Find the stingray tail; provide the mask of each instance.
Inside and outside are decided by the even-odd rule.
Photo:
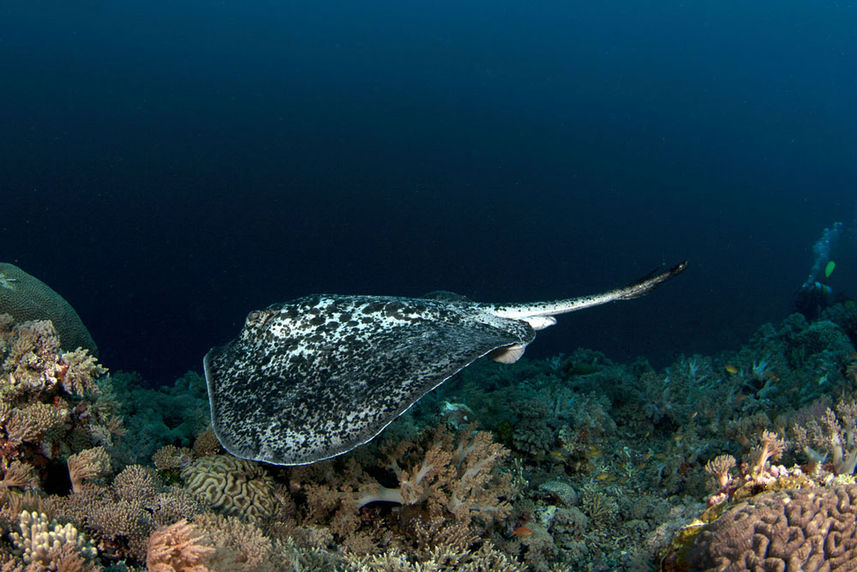
[[[574,298],[541,303],[503,306],[499,306],[496,311],[496,315],[503,317],[528,321],[537,330],[555,323],[550,316],[568,313],[615,301],[633,299],[647,294],[658,286],[684,271],[688,263],[684,261],[660,273],[651,273],[645,277],[626,286],[603,293],[590,295]]]

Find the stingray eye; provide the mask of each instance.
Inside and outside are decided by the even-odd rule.
[[[256,324],[262,321],[263,317],[263,313],[260,311],[252,311],[247,315],[246,322],[246,326],[251,326]]]

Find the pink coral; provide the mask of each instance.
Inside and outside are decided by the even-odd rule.
[[[207,572],[209,569],[206,562],[215,549],[208,544],[201,531],[194,525],[189,523],[184,519],[169,526],[158,528],[151,535],[148,540],[146,561],[147,570],[151,572]]]

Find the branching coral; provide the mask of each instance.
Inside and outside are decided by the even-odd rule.
[[[214,547],[209,545],[199,528],[184,519],[169,526],[158,528],[151,535],[148,541],[146,563],[148,572],[208,572],[207,561],[214,552]]]
[[[97,551],[87,539],[71,524],[61,525],[54,521],[50,521],[45,514],[25,511],[21,513],[19,520],[19,532],[13,532],[10,536],[14,546],[21,554],[24,563],[43,570],[93,570],[100,569],[90,562],[97,556]]]
[[[474,515],[487,525],[508,515],[510,511],[508,499],[511,495],[511,475],[501,475],[496,470],[510,452],[502,446],[492,441],[490,433],[463,431],[456,436],[443,427],[439,427],[415,448],[413,443],[399,443],[388,452],[387,466],[395,473],[400,484],[397,489],[382,487],[364,487],[357,501],[358,508],[375,501],[395,502],[406,505],[426,503],[429,508],[444,509],[461,521],[469,522]]]
[[[426,431],[416,440],[384,444],[386,460],[380,464],[368,458],[359,461],[357,456],[290,470],[293,492],[307,499],[302,508],[304,524],[329,523],[338,540],[355,553],[375,552],[382,537],[389,537],[383,517],[368,520],[360,516],[382,510],[375,503],[395,503],[402,506],[395,526],[406,534],[395,542],[417,546],[439,541],[457,530],[476,539],[511,512],[510,501],[514,494],[511,475],[499,469],[509,451],[491,440],[490,434],[468,430],[453,434],[442,424],[431,431]]]
[[[159,471],[169,471],[184,468],[192,462],[194,458],[194,454],[191,449],[184,447],[177,447],[174,445],[166,445],[155,452],[152,456],[152,462]]]
[[[147,507],[153,506],[162,483],[153,469],[139,465],[128,465],[114,479],[112,486],[119,499],[141,503]]]
[[[99,390],[95,380],[107,371],[83,350],[60,354],[59,339],[50,321],[27,322],[12,325],[8,318],[2,320],[2,346],[0,350],[0,440],[0,457],[10,460],[17,459],[42,466],[62,457],[92,446],[95,442],[112,443],[112,433],[121,431],[121,424],[102,407],[97,412],[91,407],[97,400]]]
[[[792,432],[795,444],[805,452],[811,460],[817,461],[825,459],[829,455],[834,471],[838,474],[853,474],[857,465],[857,401],[839,401],[835,407],[835,412],[828,407],[818,420],[812,419],[802,425],[796,424],[792,426]]]

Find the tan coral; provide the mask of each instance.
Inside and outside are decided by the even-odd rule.
[[[107,368],[98,363],[97,359],[86,349],[79,348],[73,351],[62,353],[62,361],[65,369],[60,379],[63,388],[70,394],[79,394],[98,393],[99,389],[95,382],[99,378],[108,372]]]
[[[765,493],[740,503],[703,528],[686,547],[671,555],[666,561],[666,570],[787,570],[853,570],[857,557],[857,485],[847,485],[828,489],[816,488]]]
[[[45,514],[25,511],[20,514],[19,525],[19,532],[13,532],[10,536],[15,547],[22,552],[23,563],[33,565],[35,569],[60,570],[99,570],[91,561],[97,556],[97,551],[81,533],[71,524],[61,525],[54,521],[50,521]],[[63,568],[59,568],[62,561]]]
[[[730,471],[736,464],[736,459],[731,455],[726,454],[717,456],[716,458],[707,462],[704,468],[707,473],[711,476],[715,483],[717,491],[725,489],[731,479]]]
[[[166,445],[155,452],[152,456],[152,462],[159,471],[166,471],[184,468],[192,462],[194,458],[192,450],[186,447],[177,447],[174,445]]]
[[[0,481],[0,487],[6,489],[10,487],[25,489],[34,489],[38,487],[39,481],[34,469],[31,465],[17,460],[11,462],[5,470],[2,481]]]
[[[84,480],[96,478],[104,476],[110,472],[110,460],[106,450],[100,446],[93,448],[84,450],[79,453],[69,456],[67,462],[73,492],[80,492]]]
[[[221,510],[229,514],[241,515],[252,520],[268,518],[274,511],[276,500],[274,482],[258,464],[226,455],[212,455],[198,459],[183,469],[181,473],[187,488],[210,507]]]
[[[206,563],[215,550],[207,541],[197,526],[189,523],[184,519],[169,526],[158,528],[149,536],[146,559],[146,564],[148,572],[206,572],[210,570]]]
[[[115,492],[120,499],[142,503],[148,506],[154,503],[156,497],[162,485],[159,478],[153,469],[139,465],[129,465],[116,475],[112,485]]]
[[[97,354],[96,344],[73,307],[56,292],[44,283],[14,265],[7,263],[0,263],[0,312],[9,314],[18,322],[33,320],[51,320],[59,333],[64,348],[73,349],[80,347],[86,348]]]
[[[197,457],[201,457],[221,453],[223,449],[218,440],[213,430],[209,428],[198,436],[194,442],[193,447],[193,451]]]
[[[195,520],[199,527],[204,530],[213,542],[217,549],[217,554],[213,559],[216,563],[215,567],[219,569],[234,570],[258,570],[267,564],[270,570],[278,569],[275,562],[276,556],[276,547],[274,541],[267,537],[261,529],[251,522],[246,522],[234,516],[206,513]]]

